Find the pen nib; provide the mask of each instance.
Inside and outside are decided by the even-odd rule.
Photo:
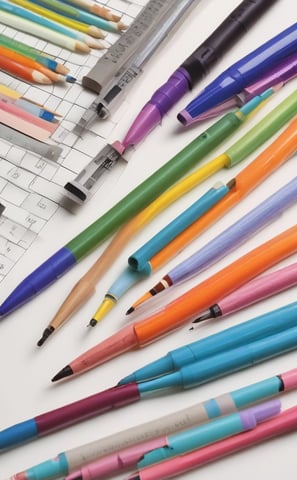
[[[51,327],[46,328],[43,333],[41,339],[37,342],[37,346],[41,347],[44,343],[53,332],[54,332],[55,328],[51,326]]]
[[[73,375],[73,371],[71,367],[68,365],[61,370],[52,378],[52,382],[54,382],[60,380],[69,376]]]

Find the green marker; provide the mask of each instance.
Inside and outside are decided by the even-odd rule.
[[[166,190],[194,167],[207,154],[218,146],[242,125],[250,113],[272,94],[274,90],[270,90],[253,99],[241,108],[234,112],[228,113],[200,135],[170,160],[135,188],[114,206],[43,263],[19,284],[0,307],[0,316],[6,315],[34,297],[41,291],[54,282],[68,270],[110,236],[121,226],[135,216]],[[297,93],[296,91],[295,110],[297,109]]]

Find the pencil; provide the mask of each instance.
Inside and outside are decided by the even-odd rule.
[[[0,34],[0,45],[1,45],[14,51],[30,58],[34,60],[48,68],[60,74],[65,75],[69,73],[69,69],[64,65],[59,63],[52,58],[36,49],[35,48],[18,41],[5,35]]]
[[[32,0],[32,3],[36,3],[57,13],[64,16],[89,25],[95,26],[101,29],[111,32],[118,33],[128,27],[121,22],[114,22],[108,21],[102,18],[79,9],[68,4],[63,3],[56,0]]]
[[[45,18],[49,19],[48,22],[53,21],[54,23],[52,28],[56,30],[63,29],[67,29],[67,35],[82,41],[86,41],[86,37],[80,35],[86,35],[97,38],[101,39],[105,37],[104,33],[101,30],[94,26],[90,26],[72,19],[66,17],[41,6],[26,0],[11,0],[12,3],[18,5],[24,10],[25,10],[24,15],[26,15],[28,19],[29,11],[34,12],[33,16],[41,18],[36,18],[37,24],[45,20]],[[64,27],[60,26],[64,24]],[[59,33],[63,33],[62,31]]]
[[[30,21],[2,11],[1,14],[1,21],[4,25],[9,26],[19,31],[25,32],[27,35],[29,31],[30,34],[37,37],[57,45],[68,50],[83,53],[88,53],[91,51],[89,46],[82,42],[66,36],[42,26]]]
[[[50,79],[53,82],[64,82],[68,78],[73,78],[73,82],[76,80],[72,77],[67,77],[63,75],[57,73],[29,58],[12,50],[7,48],[0,45],[0,56],[8,58],[16,63],[40,72]]]
[[[93,14],[114,22],[118,22],[121,18],[122,17],[111,12],[108,8],[101,6],[97,3],[90,0],[60,0],[64,3],[68,3],[67,4],[76,6]]]
[[[15,76],[21,79],[31,83],[47,84],[51,84],[53,82],[49,78],[39,71],[18,63],[8,58],[9,57],[0,56],[0,69],[11,75]]]

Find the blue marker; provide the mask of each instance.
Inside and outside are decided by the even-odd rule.
[[[157,360],[148,364],[121,380],[119,384],[142,381],[168,374],[190,364],[221,353],[233,348],[239,347],[254,341],[279,332],[285,329],[291,328],[297,326],[297,302],[276,309],[207,337],[173,350]]]
[[[247,344],[212,356],[205,359],[188,364],[182,367],[178,370],[172,373],[146,381],[138,383],[138,388],[142,398],[152,394],[152,392],[170,388],[189,389],[209,382],[216,379],[254,365],[261,362],[296,349],[297,345],[297,326],[282,331]]]
[[[167,436],[167,445],[157,448],[145,454],[141,460],[137,464],[138,469],[146,466],[166,460],[170,458],[202,447],[239,433],[256,428],[258,424],[280,413],[281,405],[280,401],[276,399],[226,416],[210,422],[206,424],[198,426]]]
[[[177,117],[180,122],[185,125],[189,125],[199,120],[198,116],[202,114],[240,93],[244,88],[252,83],[262,76],[269,70],[273,68],[285,58],[296,52],[297,46],[297,22],[246,56],[231,66],[221,74],[212,82],[193,100],[179,113]]]

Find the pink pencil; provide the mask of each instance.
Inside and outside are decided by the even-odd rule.
[[[163,480],[177,476],[231,454],[237,452],[265,441],[293,431],[297,429],[297,405],[281,413],[276,417],[261,424],[254,429],[215,443],[211,445],[171,459],[169,460],[148,466],[129,476],[128,480]]]
[[[0,110],[1,110],[17,117],[27,122],[31,123],[31,129],[33,125],[49,132],[53,133],[57,127],[58,123],[48,122],[22,109],[11,103],[6,102],[0,98]]]

